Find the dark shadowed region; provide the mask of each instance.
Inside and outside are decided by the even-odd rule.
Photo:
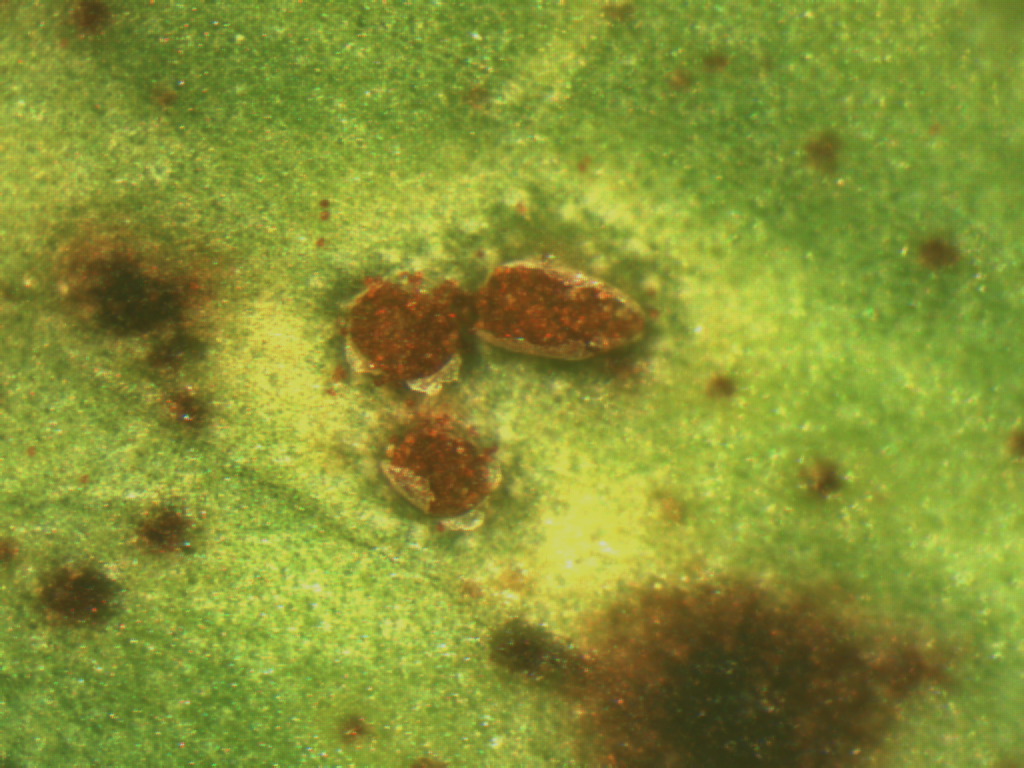
[[[892,727],[897,703],[924,683],[943,677],[915,646],[889,641],[868,642],[848,624],[805,601],[784,602],[758,586],[739,584],[726,586],[703,585],[686,589],[650,588],[638,591],[604,615],[595,645],[584,710],[585,752],[600,765],[627,768],[840,768],[862,765]]]

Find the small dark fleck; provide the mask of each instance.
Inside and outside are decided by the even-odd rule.
[[[706,388],[707,395],[712,398],[728,398],[733,396],[736,392],[737,387],[734,379],[727,375],[718,373],[713,375],[708,381]]]
[[[101,0],[77,0],[73,4],[71,10],[71,23],[84,35],[98,35],[108,28],[112,20],[112,13],[109,6]]]
[[[153,86],[150,91],[150,95],[154,103],[158,106],[166,109],[172,107],[176,102],[178,98],[178,91],[171,85],[165,83],[161,83]]]
[[[326,199],[321,199],[319,202],[319,207],[325,209],[329,208],[330,206],[330,200],[325,198]]]
[[[204,341],[177,327],[173,333],[155,342],[146,358],[146,362],[154,368],[166,370],[178,370],[188,361],[194,359],[201,359],[206,353],[207,345]]]
[[[694,78],[690,72],[682,68],[678,68],[669,73],[667,80],[669,86],[676,91],[683,91],[688,90],[693,86]]]
[[[614,23],[623,23],[631,21],[635,15],[636,9],[633,3],[626,2],[626,3],[611,4],[605,5],[602,9],[601,13],[605,20]]]
[[[1024,428],[1018,428],[1011,432],[1007,441],[1007,448],[1012,458],[1019,459],[1024,459]]]
[[[729,57],[724,53],[719,51],[715,51],[704,56],[703,63],[706,69],[710,71],[717,72],[723,71],[728,67],[729,61]]]
[[[427,757],[423,757],[416,760],[412,763],[410,768],[447,768],[447,763],[442,762],[442,761]]]
[[[952,266],[960,259],[960,252],[956,245],[944,238],[937,237],[928,240],[921,244],[919,251],[919,260],[922,265],[930,269],[936,270]]]
[[[192,427],[198,427],[204,424],[208,416],[208,408],[204,401],[193,387],[187,387],[174,393],[167,398],[166,404],[171,416],[177,422]]]
[[[802,474],[808,490],[815,495],[826,498],[841,490],[845,481],[839,466],[835,462],[823,459],[818,459],[804,467]]]
[[[44,607],[53,617],[72,624],[99,623],[108,617],[112,609],[112,602],[120,590],[116,582],[96,567],[70,565],[57,568],[43,578],[39,592],[39,597]]]
[[[473,109],[479,111],[484,111],[490,104],[492,100],[492,94],[489,88],[481,84],[477,84],[465,90],[461,94],[461,98],[464,103]]]
[[[580,679],[583,671],[583,658],[568,644],[558,638],[543,626],[532,624],[521,618],[513,618],[500,626],[492,633],[489,644],[491,661],[513,672],[535,679],[548,679],[557,683],[565,683]]]
[[[13,562],[18,556],[20,549],[17,541],[10,537],[0,538],[0,564],[8,564]]]
[[[158,505],[144,514],[136,529],[139,543],[154,551],[164,553],[178,552],[191,553],[195,552],[192,537],[195,524],[189,517],[174,507],[167,505]]]
[[[347,744],[354,744],[367,738],[373,735],[374,729],[361,715],[350,714],[341,717],[338,723],[338,732],[343,742]]]
[[[836,172],[838,167],[839,154],[843,145],[842,141],[834,132],[824,131],[811,138],[805,143],[803,148],[809,165],[819,172],[826,174],[832,174]]]

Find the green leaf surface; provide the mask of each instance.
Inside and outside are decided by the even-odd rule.
[[[110,22],[94,32],[73,24],[73,2],[0,3],[0,519],[0,537],[17,541],[18,555],[0,567],[0,756],[13,766],[407,766],[428,755],[454,766],[583,766],[572,700],[491,663],[487,636],[508,617],[524,616],[565,637],[584,637],[595,615],[632,585],[726,574],[842,593],[857,609],[951,649],[951,683],[907,702],[878,759],[878,766],[1009,766],[1022,759],[1018,715],[1024,705],[1020,562],[1024,562],[1023,468],[1006,443],[1024,417],[1020,373],[1024,368],[1024,97],[1018,4],[945,0],[819,2],[654,0],[616,5],[578,1],[109,2]],[[498,262],[549,255],[634,294],[655,318],[638,352],[624,361],[569,363],[480,348],[436,405],[498,442],[506,481],[477,532],[440,531],[387,487],[378,466],[389,437],[409,415],[408,397],[359,377],[333,384],[338,318],[368,277],[414,272],[476,288]],[[148,339],[104,333],[61,298],[61,254],[75,238],[106,227],[160,238],[208,288],[197,325],[206,353],[176,373],[153,372]],[[64,563],[96,563],[121,586],[109,622],[67,627],[42,609],[39,583]],[[140,514],[171,500],[198,522],[194,554],[152,554],[135,541]],[[845,485],[826,500],[807,492],[800,470],[820,456],[840,465]],[[187,386],[202,394],[210,415],[197,427],[173,420],[166,401]],[[919,248],[932,237],[955,242],[960,260],[940,270],[922,265]],[[372,733],[345,740],[337,724],[349,715],[364,717]],[[718,373],[735,380],[734,397],[708,397],[708,381]]]

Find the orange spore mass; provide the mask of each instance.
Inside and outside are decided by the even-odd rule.
[[[349,332],[352,343],[373,374],[384,383],[404,382],[425,377],[437,372],[460,350],[461,338],[457,314],[443,293],[425,291],[412,281],[407,284],[375,280],[352,306],[349,321]]]
[[[642,334],[645,324],[644,315],[631,299],[612,288],[578,273],[528,264],[515,264],[501,267],[494,271],[477,296],[477,332],[490,343],[517,351],[563,359],[582,359],[619,348],[635,340]]]

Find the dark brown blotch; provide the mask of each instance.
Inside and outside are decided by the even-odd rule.
[[[206,342],[182,328],[178,327],[173,332],[158,339],[154,342],[146,358],[148,364],[159,371],[170,372],[178,370],[191,361],[201,359],[205,356],[208,346]]]
[[[561,685],[581,680],[585,666],[583,658],[569,643],[557,637],[544,626],[531,623],[521,618],[512,618],[493,631],[489,640],[490,659],[494,663],[514,673],[539,680],[544,679]]]
[[[41,603],[51,618],[73,625],[100,623],[108,618],[114,609],[114,601],[121,590],[118,584],[97,567],[90,565],[65,565],[57,568],[43,576],[38,593]]]
[[[880,747],[896,721],[896,704],[926,684],[945,681],[941,667],[909,643],[863,632],[806,599],[781,599],[759,586],[743,583],[726,585],[698,584],[684,588],[648,587],[635,590],[599,618],[581,710],[584,728],[583,751],[598,764],[629,768],[700,766],[704,768],[846,768],[858,765]]]

